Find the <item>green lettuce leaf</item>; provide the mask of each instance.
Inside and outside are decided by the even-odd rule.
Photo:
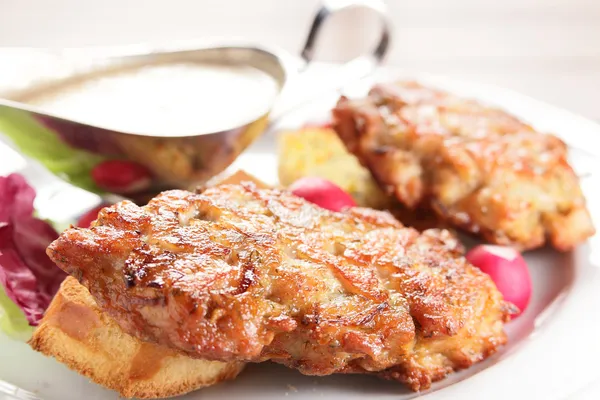
[[[55,294],[66,276],[65,272],[59,269],[46,254],[46,247],[59,236],[50,224],[33,216],[34,211],[35,189],[28,184],[23,176],[18,174],[11,174],[5,177],[0,177],[0,329],[15,338],[26,338],[31,332],[30,326],[37,326]]]
[[[92,180],[91,171],[94,166],[107,158],[86,151],[75,149],[65,143],[50,129],[24,111],[0,107],[0,133],[10,138],[22,153],[40,162],[50,171],[71,183],[84,189],[95,192],[101,191]]]
[[[17,340],[22,340],[24,341],[29,339],[35,327],[30,326],[24,314],[18,306],[14,303],[11,300],[6,294],[3,287],[0,284],[0,330],[7,334],[8,336]]]

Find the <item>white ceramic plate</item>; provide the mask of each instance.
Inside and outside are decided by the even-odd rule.
[[[499,353],[482,363],[435,384],[430,391],[421,394],[427,399],[557,399],[569,398],[600,378],[600,370],[596,367],[600,354],[600,246],[600,239],[596,236],[572,253],[562,254],[546,249],[526,254],[534,285],[533,298],[527,312],[506,326],[511,341]],[[307,377],[277,364],[250,365],[236,380],[186,395],[185,399],[306,399],[310,398],[345,399],[406,399],[418,396],[398,384],[366,376]],[[600,226],[600,153],[600,126],[581,117],[509,91],[489,86],[475,85],[442,78],[418,77],[421,81],[507,109],[540,129],[553,132],[567,141],[573,148],[573,162],[578,173],[583,176],[582,182],[596,226]],[[32,351],[26,344],[13,341],[0,334],[0,379],[47,400],[92,399],[118,399],[117,395],[92,383],[53,360]],[[0,148],[0,174],[14,170],[24,173],[38,188],[39,197],[36,205],[42,213],[59,206],[68,207],[93,205],[96,198],[52,179],[37,166],[23,163],[17,155]],[[242,168],[270,183],[276,183],[275,133],[266,135],[239,159],[231,169]],[[277,123],[277,129],[297,127],[307,122],[325,120],[338,95],[330,93],[288,115]],[[298,96],[308,95],[320,79],[325,82],[332,68],[322,68],[312,75],[314,86],[296,85]],[[362,94],[372,82],[364,81],[344,90],[352,94]],[[401,71],[380,72],[375,79],[381,80],[402,75]],[[3,399],[1,383],[0,399]]]

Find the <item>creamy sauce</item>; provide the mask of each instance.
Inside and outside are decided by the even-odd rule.
[[[225,130],[251,122],[269,111],[279,90],[277,82],[266,73],[252,67],[221,64],[178,63],[150,66],[99,76],[74,84],[28,98],[24,102],[38,107],[51,114],[117,131],[159,136],[184,136]]]

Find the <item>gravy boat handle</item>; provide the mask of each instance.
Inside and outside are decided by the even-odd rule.
[[[315,16],[300,55],[303,61],[298,71],[296,83],[286,84],[286,88],[293,85],[293,90],[284,89],[279,102],[271,113],[270,120],[272,124],[284,115],[324,94],[339,90],[352,83],[367,77],[372,74],[385,58],[389,49],[392,26],[388,16],[386,3],[382,0],[323,0],[320,7]],[[335,70],[334,74],[327,76],[326,84],[319,87],[319,90],[310,89],[308,93],[302,88],[309,86],[299,83],[305,75],[309,75],[310,67],[314,59],[318,40],[324,25],[330,17],[342,11],[361,7],[376,14],[381,27],[378,42],[372,51],[361,55],[345,63]],[[289,90],[295,94],[289,101],[286,94]]]

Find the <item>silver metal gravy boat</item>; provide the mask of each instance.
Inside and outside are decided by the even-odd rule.
[[[377,13],[382,26],[378,45],[373,51],[341,65],[332,80],[332,85],[336,86],[369,75],[387,53],[390,35],[390,26],[383,1],[375,0],[330,0],[324,2],[314,19],[300,57],[263,46],[213,43],[165,49],[149,49],[142,47],[96,50],[65,50],[58,53],[46,53],[48,67],[35,69],[0,87],[0,134],[4,134],[20,152],[42,163],[47,169],[76,186],[99,193],[113,193],[142,200],[166,188],[187,188],[204,182],[225,169],[254,141],[264,132],[270,122],[270,111],[257,116],[241,126],[227,126],[228,121],[223,121],[223,129],[183,136],[160,136],[134,131],[118,131],[82,120],[68,119],[28,104],[26,98],[49,92],[56,92],[67,86],[123,70],[175,63],[206,63],[217,62],[222,64],[250,66],[264,72],[274,79],[280,92],[300,76],[313,59],[316,43],[323,24],[332,14],[348,8],[363,7]],[[132,184],[116,187],[107,187],[97,180],[95,171],[106,166],[113,168],[103,172],[120,178],[132,175]],[[308,99],[293,99],[292,103],[305,101]],[[278,107],[280,115],[287,107]],[[11,57],[4,57],[9,63]]]

